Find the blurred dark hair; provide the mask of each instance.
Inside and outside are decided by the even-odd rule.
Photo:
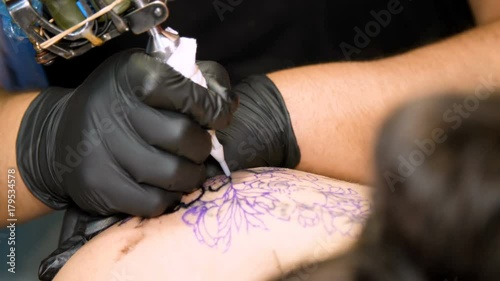
[[[479,102],[479,106],[473,111],[462,110],[467,114],[453,116],[454,106],[464,104],[466,96],[445,96],[422,99],[411,103],[398,110],[386,123],[381,132],[376,151],[376,192],[373,212],[368,221],[355,248],[346,255],[322,263],[303,280],[318,281],[323,280],[348,281],[500,281],[500,95],[493,95]],[[406,168],[402,176],[401,170],[404,161],[412,155],[425,158],[412,161],[413,169]],[[440,142],[434,142],[434,150],[430,142],[436,132],[441,132]],[[425,154],[421,143],[426,143]],[[302,280],[287,278],[283,280]]]

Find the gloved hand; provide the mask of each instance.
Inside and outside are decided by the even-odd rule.
[[[217,136],[220,142],[224,147],[225,159],[232,171],[248,168],[269,166],[276,167],[295,168],[300,160],[300,151],[295,136],[287,108],[279,90],[266,75],[250,76],[234,87],[231,91],[240,98],[240,106],[234,114],[231,125],[224,129],[217,131]],[[207,173],[209,177],[223,173],[217,162],[210,158],[207,162]]]
[[[239,109],[235,112],[230,126],[222,130],[217,131],[218,138],[224,147],[226,161],[233,171],[245,168],[264,166],[273,166],[293,168],[297,165],[300,159],[300,152],[293,131],[287,109],[279,91],[272,82],[265,76],[254,76],[247,79],[233,88],[231,96],[240,96],[240,102]],[[66,214],[62,229],[61,239],[58,249],[42,261],[39,270],[39,280],[52,280],[59,270],[76,251],[96,235],[124,218],[123,216],[103,217],[95,217],[74,209],[69,209]],[[215,89],[219,87],[214,81],[226,80],[224,72],[214,71],[214,67],[209,64],[201,64],[200,69],[204,75],[210,88]],[[210,157],[206,162],[208,177],[223,173],[217,161]],[[225,92],[221,89],[216,92]]]
[[[182,195],[200,187],[206,176],[204,164],[211,150],[211,143],[207,128],[222,129],[228,126],[238,103],[237,95],[229,91],[229,80],[223,68],[213,63],[202,67],[204,71],[210,70],[212,74],[207,75],[208,90],[196,84],[168,66],[145,54],[141,51],[136,50],[121,53],[110,58],[91,74],[82,85],[75,89],[50,88],[42,92],[31,104],[24,116],[17,140],[17,157],[20,172],[29,190],[44,203],[54,209],[62,209],[72,202],[91,214],[107,215],[123,213],[146,217],[157,216],[177,205]]]

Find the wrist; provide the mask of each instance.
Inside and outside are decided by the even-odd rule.
[[[18,167],[22,178],[27,188],[35,197],[46,205],[53,209],[62,209],[66,207],[68,199],[60,185],[60,181],[56,180],[57,168],[58,163],[54,162],[54,143],[57,132],[57,126],[60,120],[64,106],[71,91],[70,89],[54,88],[48,88],[40,93],[30,104],[23,117],[16,142],[17,160]]]
[[[262,91],[255,89],[261,94],[267,98],[268,114],[273,117],[275,123],[277,125],[274,131],[273,129],[274,137],[283,145],[283,157],[281,163],[277,166],[287,168],[295,168],[300,161],[300,150],[297,141],[288,109],[287,109],[285,101],[280,91],[274,82],[268,77],[263,75],[259,77],[254,77],[256,84],[262,87]],[[282,130],[278,130],[279,127]]]
[[[230,140],[231,144],[225,147],[226,159],[233,170],[254,167],[268,166],[294,168],[300,160],[300,152],[292,126],[288,111],[280,92],[268,77],[262,76],[251,76],[244,80],[232,90],[240,96],[240,105],[233,118],[231,126],[219,132],[224,140]],[[236,160],[237,166],[232,160]]]

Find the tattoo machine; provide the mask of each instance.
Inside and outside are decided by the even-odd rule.
[[[0,0],[0,15],[6,36],[21,40],[27,37],[33,45],[36,52],[35,58],[38,63],[47,65],[52,63],[57,57],[68,59],[84,54],[95,46],[99,46],[123,33],[130,31],[135,34],[149,33],[150,37],[147,48],[149,54],[156,57],[196,83],[206,88],[206,82],[195,61],[196,53],[196,39],[180,37],[177,32],[170,28],[164,29],[159,26],[170,16],[165,0],[28,0]],[[230,177],[230,170],[224,158],[223,147],[216,138],[215,131],[209,131],[212,139],[212,149],[211,154],[220,164],[225,174]]]

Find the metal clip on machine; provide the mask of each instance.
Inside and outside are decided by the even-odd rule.
[[[167,19],[169,15],[169,10],[165,2],[161,1],[125,0],[41,0],[42,8],[38,10],[39,0],[5,0],[5,4],[12,19],[22,29],[37,51],[36,61],[41,64],[49,64],[59,57],[70,59],[83,54],[91,49],[119,36],[123,33],[130,31],[135,34],[139,34],[149,31],[156,46],[168,51],[167,42],[176,42],[177,34],[156,27]]]

